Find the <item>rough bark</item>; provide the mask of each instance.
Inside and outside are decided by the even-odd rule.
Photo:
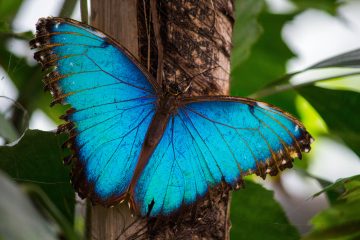
[[[157,6],[162,48],[158,48],[152,21],[150,5],[148,0],[105,0],[91,0],[91,24],[111,35],[129,50],[144,64],[155,77],[158,71],[158,49],[163,49],[163,77],[165,84],[175,83],[179,85],[181,90],[188,88],[187,95],[202,95],[227,94],[229,87],[230,60],[231,38],[233,22],[233,1],[226,0],[157,0]],[[212,190],[204,199],[199,199],[198,204],[181,212],[171,219],[165,218],[148,220],[132,217],[127,205],[107,209],[100,206],[90,207],[90,228],[91,239],[130,239],[158,239],[229,239],[229,210],[230,196],[228,187],[224,185]]]
[[[137,13],[137,3],[133,0],[91,0],[91,11],[90,24],[105,32],[113,37],[132,53],[135,57],[139,57],[138,52],[139,46],[138,48]],[[141,234],[140,230],[146,223],[146,221],[138,220],[136,216],[132,216],[129,208],[126,203],[124,203],[112,208],[105,208],[101,206],[91,206],[87,212],[88,214],[88,227],[91,228],[87,230],[88,239],[101,240],[126,239],[132,235],[137,234]]]

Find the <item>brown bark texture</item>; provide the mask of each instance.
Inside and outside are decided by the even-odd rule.
[[[162,55],[162,77],[164,84],[178,84],[180,89],[188,89],[187,95],[218,95],[228,94],[229,88],[230,56],[234,5],[232,0],[161,0],[153,1],[151,5],[149,0],[91,0],[91,24],[115,38],[136,57],[149,71],[155,78],[158,72],[158,56]],[[170,218],[145,219],[133,216],[126,203],[121,204],[112,208],[106,208],[99,206],[93,206],[88,210],[89,215],[88,234],[89,239],[211,239],[229,239],[230,221],[229,211],[230,197],[229,189],[225,184],[211,190],[206,197],[198,200],[197,204],[178,213]],[[154,31],[153,15],[151,9],[155,5],[157,9],[157,19],[160,35]]]

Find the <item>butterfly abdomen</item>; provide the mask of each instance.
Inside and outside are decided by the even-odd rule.
[[[141,174],[144,168],[147,164],[150,158],[156,147],[160,141],[164,133],[169,120],[173,114],[176,109],[176,104],[175,104],[177,100],[176,96],[169,95],[159,99],[156,110],[156,112],[151,122],[149,127],[143,144],[135,171],[129,187],[130,195],[133,195],[134,188],[136,185],[137,181]]]

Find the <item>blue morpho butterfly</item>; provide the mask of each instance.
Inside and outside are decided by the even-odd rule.
[[[39,19],[35,40],[30,43],[33,48],[40,48],[34,56],[48,72],[45,78],[46,88],[50,90],[54,98],[53,104],[58,103],[68,104],[72,106],[62,118],[68,122],[59,127],[59,131],[70,131],[71,137],[66,143],[74,152],[70,157],[73,161],[72,182],[81,197],[88,197],[92,202],[108,206],[127,200],[138,215],[148,216],[171,215],[183,206],[189,206],[207,194],[209,190],[221,183],[225,183],[234,188],[238,188],[243,176],[254,172],[264,178],[266,174],[275,175],[278,171],[292,166],[293,157],[301,158],[301,151],[309,152],[312,138],[299,121],[289,114],[269,104],[245,98],[222,96],[205,96],[187,97],[165,91],[143,67],[118,43],[110,37],[90,26],[70,19],[56,18]]]

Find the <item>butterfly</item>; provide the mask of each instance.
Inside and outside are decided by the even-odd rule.
[[[86,24],[70,19],[48,17],[40,19],[37,25],[36,37],[30,42],[31,47],[39,49],[33,56],[47,72],[44,80],[46,89],[52,93],[54,99],[52,105],[56,103],[69,104],[73,106],[60,118],[67,122],[58,128],[59,132],[69,131],[70,137],[65,145],[72,149],[73,154],[64,161],[73,163],[72,182],[80,197],[87,197],[95,204],[110,206],[126,200],[137,214],[151,217],[171,215],[183,207],[192,205],[208,194],[209,190],[223,183],[235,189],[241,184],[243,176],[253,173],[265,178],[267,174],[276,175],[278,171],[292,166],[293,158],[302,158],[302,152],[308,152],[313,139],[301,122],[289,114],[270,104],[246,98],[223,96],[200,96],[188,97],[172,88],[162,88],[147,70],[123,47],[109,36]]]

